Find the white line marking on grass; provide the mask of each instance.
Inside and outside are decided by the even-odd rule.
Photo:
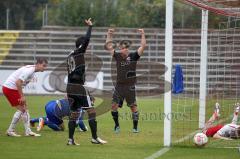
[[[150,156],[144,159],[153,159],[157,158],[161,156],[170,150],[170,148],[166,147],[164,148],[163,148],[158,151]]]
[[[239,149],[240,147],[215,147],[221,149],[223,148],[224,149]]]
[[[198,130],[196,131],[195,131],[185,136],[184,137],[177,140],[172,143],[177,143],[182,142],[188,139],[193,136],[198,132],[201,132]]]
[[[161,156],[167,152],[171,149],[170,147],[166,147],[161,149],[160,150],[150,156],[145,158],[146,159],[153,159],[157,158]],[[172,143],[177,143],[182,142],[188,139],[198,132],[201,132],[201,130],[197,130],[185,136],[184,137],[177,140]],[[228,117],[228,118],[220,120],[218,121],[221,123],[229,119],[231,117]],[[239,147],[221,147],[224,148],[238,148],[240,149]],[[240,150],[239,151],[240,153]]]
[[[146,159],[153,159],[157,158],[161,156],[167,152],[171,149],[170,147],[167,147],[163,148],[158,151],[150,156],[145,158]],[[174,142],[175,143],[182,142],[192,136],[197,132],[200,130],[196,130],[198,131],[195,131],[187,135],[182,138],[179,139]]]

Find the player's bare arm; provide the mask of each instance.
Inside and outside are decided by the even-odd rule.
[[[138,49],[138,51],[137,51],[139,56],[141,56],[143,53],[146,46],[146,41],[144,29],[138,29],[138,31],[141,35],[141,45]]]
[[[112,36],[114,32],[114,29],[108,29],[107,37],[105,46],[106,48],[111,54],[112,56],[114,54],[114,50],[112,40]]]
[[[23,81],[19,79],[16,81],[16,84],[18,91],[21,96],[20,101],[19,101],[21,105],[21,106],[25,106],[26,104],[26,100],[23,93],[22,89],[23,85]]]

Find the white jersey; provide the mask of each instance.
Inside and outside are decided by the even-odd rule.
[[[24,66],[13,72],[7,79],[3,85],[5,87],[12,89],[17,90],[16,81],[20,79],[21,80],[23,81],[23,86],[26,86],[31,80],[34,76],[35,72],[35,65],[28,65]]]
[[[239,129],[240,125],[232,124],[228,124],[224,126],[219,130],[218,131],[217,133],[221,136],[225,137],[229,137],[229,136],[233,130],[234,132],[238,127]]]

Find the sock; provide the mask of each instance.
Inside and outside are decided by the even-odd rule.
[[[91,120],[88,120],[91,131],[92,137],[94,139],[98,138],[97,137],[97,121],[94,119],[90,119]]]
[[[96,113],[90,113],[88,114],[89,118],[89,120],[88,120],[91,131],[92,137],[94,139],[98,138],[97,137],[97,124],[96,117]]]
[[[22,113],[20,110],[17,110],[13,116],[11,123],[7,131],[14,131],[15,129],[16,125],[21,117]]]
[[[22,114],[22,118],[24,125],[25,129],[25,133],[27,133],[31,131],[30,126],[30,116],[28,110],[27,110]]]
[[[32,123],[34,123],[39,122],[39,118],[33,118],[29,121]]]
[[[112,111],[111,113],[114,121],[115,123],[115,128],[118,127],[119,127],[118,113],[118,111]]]
[[[138,110],[137,112],[133,112],[132,114],[133,124],[133,129],[137,129],[139,116]]]
[[[235,124],[237,124],[238,118],[238,112],[235,111],[233,115],[232,123]]]
[[[69,139],[72,139],[73,141],[73,138],[75,130],[76,124],[76,120],[74,120],[70,119],[68,123],[69,133]]]

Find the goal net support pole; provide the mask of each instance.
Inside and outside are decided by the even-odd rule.
[[[208,43],[208,10],[202,10],[202,19],[201,38],[201,51],[200,70],[200,77],[199,102],[199,128],[203,128],[205,123],[206,106],[207,86],[207,61]]]
[[[168,83],[166,82],[173,83],[171,82],[172,70],[172,62],[173,42],[173,10],[174,0],[166,0],[166,15],[165,34],[165,65],[167,68],[167,70],[165,74],[165,82]],[[172,108],[172,98],[171,87],[170,89],[168,88],[172,86],[171,85],[165,84],[164,89],[165,89],[164,98],[164,112],[165,116],[164,121],[164,146],[168,146],[167,147],[171,146],[171,124],[172,118],[171,120]]]

